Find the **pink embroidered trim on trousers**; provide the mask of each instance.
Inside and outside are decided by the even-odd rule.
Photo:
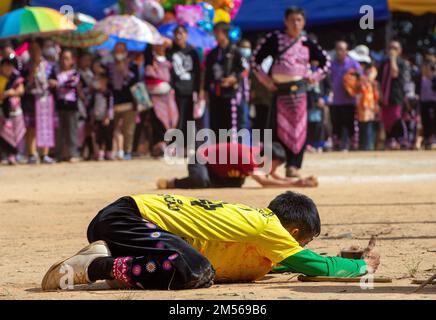
[[[131,262],[132,258],[133,257],[120,257],[122,258],[117,258],[114,260],[113,269],[112,268],[114,278],[125,283],[130,285],[131,284],[131,280],[127,273],[129,269],[129,263]]]

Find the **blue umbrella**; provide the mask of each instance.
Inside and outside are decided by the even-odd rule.
[[[144,51],[147,46],[147,43],[121,38],[115,37],[117,36],[109,36],[109,39],[101,45],[92,47],[92,49],[97,50],[105,50],[112,51],[117,43],[121,42],[125,44],[128,51],[140,51],[138,52]]]
[[[210,49],[216,46],[216,42],[214,37],[206,32],[198,28],[189,25],[185,25],[188,32],[188,37],[187,42],[194,47],[199,48],[206,49]],[[178,25],[177,23],[170,23],[159,26],[158,31],[164,36],[173,39],[174,37],[174,31]]]

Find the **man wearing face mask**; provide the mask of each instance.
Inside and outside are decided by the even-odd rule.
[[[185,147],[187,144],[187,121],[194,121],[194,103],[196,102],[200,88],[200,64],[199,57],[195,49],[187,43],[188,34],[186,29],[182,24],[174,30],[174,40],[172,48],[168,52],[168,58],[172,65],[171,75],[172,85],[175,91],[176,102],[179,110],[179,121],[178,128],[183,131],[185,139]]]
[[[114,50],[114,54],[115,62],[108,65],[108,73],[110,81],[110,86],[113,92],[114,102],[114,121],[116,129],[122,120],[121,132],[116,133],[118,148],[117,158],[121,160],[131,160],[132,158],[133,141],[136,124],[136,111],[134,107],[134,99],[130,89],[134,85],[139,81],[139,75],[138,68],[128,57],[128,52],[124,43],[117,43]]]
[[[44,41],[43,46],[43,55],[44,57],[49,63],[54,64],[58,62],[59,60],[60,49],[59,48],[52,40],[48,39]]]
[[[153,128],[153,144],[152,155],[156,157],[163,156],[166,145],[164,138],[166,131],[176,128],[179,122],[179,114],[176,103],[174,90],[171,86],[171,75],[172,65],[166,56],[166,50],[170,45],[170,40],[163,40],[161,44],[151,46],[147,51],[146,56],[145,81],[153,106],[151,117]]]

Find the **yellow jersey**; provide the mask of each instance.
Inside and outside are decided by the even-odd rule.
[[[271,270],[274,265],[303,250],[298,243],[282,225],[276,215],[267,208],[259,209],[242,204],[232,204],[221,201],[213,201],[191,197],[165,194],[164,195],[147,194],[131,196],[136,203],[143,218],[154,223],[165,230],[181,237],[209,259],[216,271],[216,282],[230,282],[253,281],[262,277]]]

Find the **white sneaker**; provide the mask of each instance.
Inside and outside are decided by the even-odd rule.
[[[89,280],[88,273],[88,267],[96,258],[103,257],[110,257],[111,254],[109,249],[104,241],[97,241],[87,246],[71,257],[56,263],[52,265],[43,278],[41,286],[43,290],[69,289],[73,289],[73,285],[88,284],[93,282]]]
[[[161,190],[164,189],[168,189],[168,180],[166,179],[158,179],[156,183],[157,189]]]

